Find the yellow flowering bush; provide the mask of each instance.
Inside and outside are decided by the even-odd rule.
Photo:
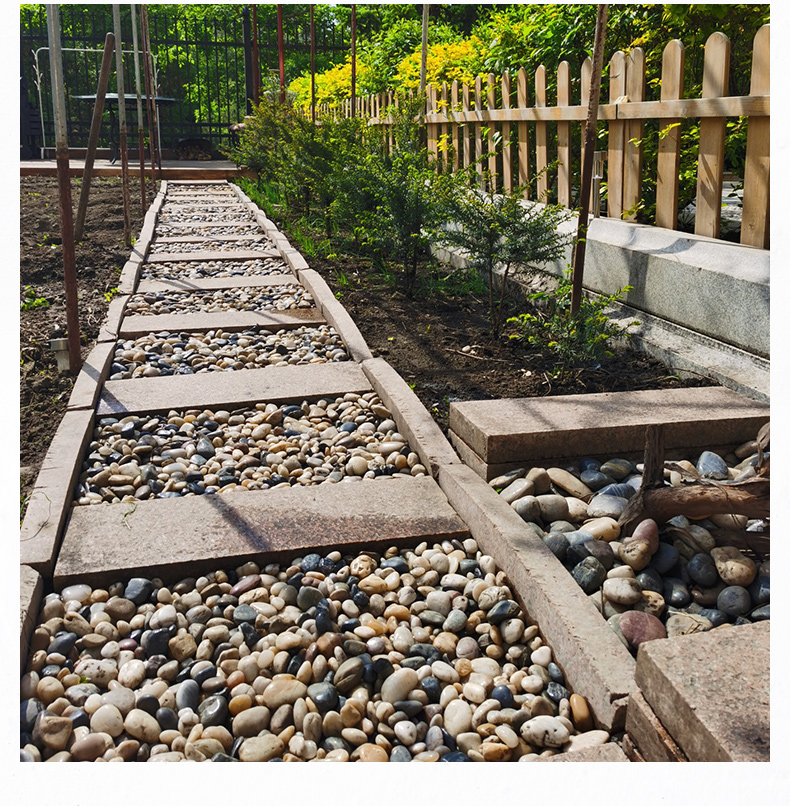
[[[429,85],[440,88],[443,82],[450,84],[457,79],[460,83],[472,82],[481,69],[486,53],[486,48],[478,37],[472,36],[468,39],[453,43],[437,43],[428,47],[426,71],[426,80]],[[418,89],[420,81],[420,66],[421,54],[419,48],[401,61],[396,68],[393,84],[404,89]]]
[[[328,104],[334,108],[351,95],[351,58],[347,55],[345,63],[337,65],[321,73],[316,74],[316,102],[317,106]],[[294,105],[306,111],[310,109],[311,99],[311,77],[308,73],[293,80],[288,87],[289,91],[294,94]],[[366,81],[369,70],[358,55],[356,73],[357,95],[366,94]]]

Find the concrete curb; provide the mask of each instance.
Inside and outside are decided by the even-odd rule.
[[[97,409],[97,416],[123,416],[132,412],[150,412],[219,406],[240,406],[262,402],[285,402],[341,396],[349,392],[364,393],[372,389],[364,372],[353,362],[337,362],[323,364],[281,367],[269,367],[260,369],[111,381],[105,383]]]
[[[125,307],[129,299],[129,295],[121,295],[113,298],[109,305],[106,319],[100,328],[96,339],[97,343],[117,340],[124,318]]]
[[[20,672],[24,673],[29,653],[30,640],[38,622],[38,617],[43,596],[43,580],[39,573],[29,566],[20,564]]]
[[[419,399],[400,376],[384,359],[379,357],[363,361],[361,365],[363,371],[368,378],[384,404],[391,412],[398,425],[399,432],[406,437],[410,445],[419,455],[422,463],[435,478],[442,465],[459,464],[460,460],[444,436],[441,430]]]
[[[424,478],[365,481],[242,493],[233,491],[223,494],[140,501],[129,505],[122,504],[73,507],[55,571],[54,584],[57,590],[77,580],[99,585],[139,573],[175,579],[253,559],[268,563],[312,549],[377,547],[382,553],[392,544],[467,538],[468,531],[433,479]],[[163,540],[167,542],[167,552],[162,551]]]
[[[94,410],[102,384],[106,381],[115,351],[116,342],[111,341],[97,343],[84,362],[71,393],[67,406],[67,410],[89,409]]]
[[[20,529],[20,564],[27,564],[47,578],[51,577],[63,527],[67,514],[71,507],[83,452],[92,435],[93,412],[88,410],[66,411],[47,452],[30,498],[25,517]]]
[[[357,362],[362,362],[374,358],[361,333],[348,313],[334,296],[323,278],[315,270],[305,269],[298,269],[297,274],[300,281],[312,296],[316,305],[328,323],[338,332],[346,346],[350,356]],[[305,260],[299,254],[300,262],[295,256],[291,255],[291,261],[295,267]]]
[[[646,762],[684,762],[688,760],[658,719],[640,691],[631,694],[628,703],[625,730]]]
[[[142,261],[137,258],[128,260],[124,265],[119,280],[117,288],[120,294],[130,294],[134,292],[137,285]]]
[[[462,465],[444,465],[439,470],[439,484],[452,506],[469,527],[481,550],[492,556],[521,597],[530,619],[538,624],[573,690],[586,698],[599,726],[611,732],[620,730],[624,726],[627,697],[634,689],[634,660],[589,600],[584,596],[571,576],[540,539],[528,534],[519,515],[470,469]]]

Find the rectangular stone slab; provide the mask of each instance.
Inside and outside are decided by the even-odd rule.
[[[287,284],[299,284],[296,276],[289,273],[261,275],[246,277],[205,278],[201,279],[141,280],[136,291],[142,294],[150,292],[158,293],[172,291],[208,291],[249,287],[263,287]]]
[[[560,753],[554,756],[536,759],[537,762],[629,762],[629,760],[621,748],[615,742],[610,742],[603,745],[573,752]]]
[[[87,409],[93,410],[96,404],[102,384],[108,375],[115,349],[115,343],[109,341],[98,343],[87,357],[76,380],[68,402],[68,410]]]
[[[120,504],[74,507],[55,570],[55,589],[78,580],[103,583],[141,573],[172,579],[234,565],[249,559],[272,561],[293,557],[310,549],[324,550],[342,546],[353,548],[375,546],[380,552],[397,541],[461,539],[468,537],[468,531],[432,478],[422,478],[330,484],[308,487],[141,501],[133,505]]]
[[[21,564],[20,569],[20,670],[24,671],[29,652],[30,639],[37,624],[43,593],[43,580],[39,573],[29,566]]]
[[[637,658],[635,680],[655,714],[690,761],[770,761],[770,622],[766,621],[662,640],[655,640],[641,644]]]
[[[315,308],[273,312],[265,311],[229,311],[187,314],[171,314],[151,316],[137,315],[127,316],[117,327],[117,337],[124,338],[143,336],[153,332],[168,331],[199,331],[212,330],[220,327],[224,330],[241,330],[251,327],[260,326],[277,330],[326,323],[324,318]]]
[[[641,692],[634,692],[629,698],[626,719],[626,730],[644,760],[650,762],[686,762],[687,760],[672,738],[658,719]]]
[[[186,252],[158,253],[148,255],[146,263],[160,263],[190,261],[190,262],[199,261],[244,260],[263,259],[281,256],[274,248],[265,251],[247,250],[223,250]]]
[[[351,362],[331,363],[281,367],[275,366],[257,369],[110,381],[106,382],[97,407],[97,416],[113,416],[125,413],[208,407],[216,405],[242,405],[246,403],[293,401],[339,396],[349,392],[364,393],[372,390],[372,386],[359,366]]]
[[[645,428],[651,424],[664,424],[665,446],[691,448],[727,444],[739,444],[755,437],[759,429],[769,418],[769,405],[752,400],[723,387],[697,388],[575,395],[490,401],[467,401],[450,404],[449,426],[485,463],[512,462],[538,457],[543,459],[605,453],[614,445],[618,451],[643,451]]]

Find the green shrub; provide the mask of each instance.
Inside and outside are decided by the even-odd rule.
[[[20,305],[21,311],[28,311],[37,308],[45,308],[49,307],[49,303],[44,297],[38,297],[35,290],[30,286],[25,286],[23,298]]]

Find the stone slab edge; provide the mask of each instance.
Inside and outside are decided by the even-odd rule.
[[[684,762],[688,760],[656,716],[640,691],[631,694],[628,702],[625,729],[644,760],[650,762]]]
[[[459,464],[442,466],[439,470],[439,485],[458,514],[467,524],[482,550],[493,557],[500,568],[504,570],[532,620],[538,623],[573,691],[586,698],[600,727],[614,733],[624,727],[627,696],[634,691],[634,660],[563,566],[538,538],[529,534],[515,511],[469,468]]]
[[[270,561],[317,548],[379,546],[381,550],[400,541],[463,539],[470,534],[433,479],[423,477],[297,487],[274,491],[259,491],[140,501],[132,505],[121,504],[74,507],[55,571],[54,586],[58,589],[74,580],[104,583],[136,573],[153,573],[161,578],[175,579],[251,559]]]
[[[120,294],[132,294],[137,286],[142,260],[139,258],[134,258],[126,261],[122,270],[117,287]]]
[[[629,762],[628,758],[619,745],[613,742],[609,742],[601,746],[589,748],[573,752],[560,753],[553,756],[535,759],[536,762]]]
[[[158,315],[154,316],[132,315],[125,317],[120,325],[116,325],[115,333],[110,327],[107,332],[109,337],[114,338],[120,336],[126,338],[144,336],[152,332],[167,331],[183,332],[190,331],[202,331],[220,328],[228,331],[245,329],[258,326],[278,329],[292,329],[307,325],[318,325],[325,324],[325,320],[316,309],[294,309],[294,312],[280,311],[276,312],[262,311],[228,311],[208,313]]]
[[[423,464],[435,477],[438,473],[440,465],[459,464],[460,460],[439,427],[416,395],[396,371],[381,357],[364,360],[361,365],[363,371],[386,407],[390,410],[398,426],[398,431],[406,438],[413,449],[417,451]]]
[[[125,307],[131,295],[123,295],[115,296],[111,301],[109,305],[106,318],[99,330],[96,341],[99,343],[109,341],[116,341],[119,335],[124,319]]]
[[[302,260],[297,260],[294,255],[286,252],[285,259],[296,273],[300,281],[312,296],[317,306],[327,321],[340,335],[352,357],[356,362],[362,362],[374,358],[364,338],[351,317],[335,297],[322,277],[313,270],[301,267],[301,264],[307,265],[301,255],[297,256]]]
[[[155,197],[146,213],[138,238],[133,246],[131,255],[132,259],[144,260],[154,236],[156,224],[162,207],[164,203],[166,191],[160,190]]]
[[[612,443],[626,451],[643,450],[645,428],[650,424],[663,424],[667,447],[708,447],[712,441],[738,443],[754,438],[761,425],[769,419],[770,406],[752,400],[722,387],[699,388],[642,392],[624,392],[493,401],[469,401],[450,404],[449,427],[484,461],[491,464],[540,456],[546,458],[565,456],[570,452],[582,455],[601,453]]]
[[[51,577],[65,519],[70,509],[84,449],[92,434],[93,412],[88,410],[66,411],[45,456],[28,503],[27,511],[20,530],[20,564],[29,565],[46,578]]]
[[[315,400],[325,397],[338,397],[350,392],[363,394],[372,390],[369,381],[358,365],[350,362],[337,362],[318,365],[271,367],[248,370],[110,381],[105,383],[97,409],[97,416],[112,416],[134,412],[150,412],[218,406],[234,406],[253,405],[260,402],[288,402],[301,403],[304,399]]]
[[[142,280],[137,287],[137,293],[143,294],[150,292],[159,293],[171,291],[208,291],[249,287],[264,287],[298,283],[298,278],[291,274],[274,274],[270,275],[258,275],[247,277],[208,278],[193,280]]]
[[[87,357],[76,380],[67,405],[67,410],[87,409],[94,410],[102,385],[108,377],[116,345],[115,341],[104,341],[97,344]]]
[[[20,672],[23,672],[28,659],[30,642],[33,632],[38,622],[38,616],[41,606],[44,586],[42,577],[36,570],[26,565],[20,565]]]

